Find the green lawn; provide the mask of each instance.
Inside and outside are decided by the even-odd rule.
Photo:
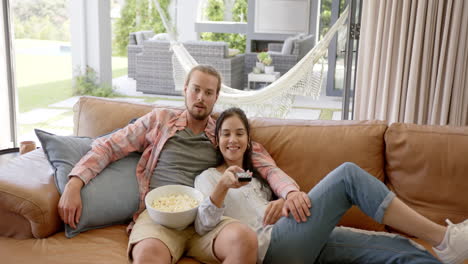
[[[25,39],[20,39],[14,41],[16,74],[15,76],[18,94],[19,113],[26,112],[35,108],[42,108],[54,103],[64,100],[72,96],[72,66],[71,55],[66,55],[58,56],[49,50],[51,45],[68,44],[63,42]],[[112,76],[115,78],[127,74],[127,57],[112,57]]]

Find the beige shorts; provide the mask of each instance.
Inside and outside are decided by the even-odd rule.
[[[136,221],[130,234],[127,252],[128,258],[131,263],[132,259],[131,252],[135,244],[145,239],[150,238],[160,239],[168,248],[172,257],[172,263],[176,263],[182,256],[187,249],[186,255],[194,258],[204,263],[220,263],[213,251],[213,244],[215,239],[221,230],[228,224],[233,222],[237,222],[237,220],[223,216],[220,223],[213,230],[202,236],[197,235],[193,224],[183,230],[177,230],[164,227],[153,222],[146,210],[140,214]]]

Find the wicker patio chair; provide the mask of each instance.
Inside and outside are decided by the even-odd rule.
[[[173,76],[172,53],[169,41],[159,40],[147,40],[143,42],[142,51],[136,55],[136,62],[135,77],[137,85],[137,90],[146,93],[173,95],[181,95],[183,91],[176,91]],[[198,63],[211,65],[217,69],[221,74],[224,84],[234,88],[243,89],[244,67],[244,54],[228,57],[228,45],[224,42],[192,41],[183,43],[187,50],[194,58]]]

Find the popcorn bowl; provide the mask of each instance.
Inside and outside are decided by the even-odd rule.
[[[145,197],[145,202],[146,208],[151,219],[156,223],[164,226],[170,228],[181,230],[185,229],[188,226],[193,223],[197,214],[199,204],[203,201],[204,195],[199,191],[194,188],[182,185],[166,185],[154,189],[147,193]],[[152,205],[154,201],[163,197],[167,197],[171,195],[184,195],[184,194],[198,201],[198,205],[195,207],[187,210],[174,212],[168,212],[156,209]]]

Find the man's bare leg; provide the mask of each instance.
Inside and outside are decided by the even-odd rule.
[[[147,238],[135,244],[132,250],[132,256],[135,264],[149,263],[154,264],[171,264],[171,256],[170,252],[168,248],[161,240],[153,238]]]
[[[214,243],[214,252],[217,258],[226,264],[232,264],[237,263],[241,264],[256,263],[258,243],[256,233],[250,228],[248,226],[241,223],[235,222],[227,225],[220,231]]]

